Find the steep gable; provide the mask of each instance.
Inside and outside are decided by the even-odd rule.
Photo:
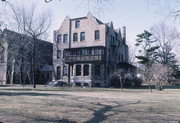
[[[93,16],[94,15],[90,12],[89,11],[86,17],[90,19],[91,19],[98,24],[104,24],[104,23],[100,21],[100,20]]]
[[[70,22],[70,17],[68,16],[67,15],[61,24],[61,26],[59,27],[59,31],[61,27],[62,29],[62,27],[65,23]]]

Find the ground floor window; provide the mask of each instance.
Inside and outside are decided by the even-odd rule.
[[[57,80],[59,80],[61,76],[61,67],[59,65],[57,68]]]
[[[76,86],[81,86],[81,83],[76,83]]]
[[[84,83],[84,86],[89,86],[89,84],[88,83]]]
[[[89,76],[89,65],[85,64],[87,65],[84,65],[83,70],[83,76]]]
[[[68,74],[67,70],[67,66],[64,66],[63,69],[63,76],[67,76],[67,72]]]
[[[76,65],[76,76],[81,76],[81,65]]]
[[[101,65],[97,64],[95,66],[95,70],[94,68],[95,72],[94,71],[95,75],[96,76],[100,76],[100,66]]]

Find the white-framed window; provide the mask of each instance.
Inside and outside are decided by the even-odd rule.
[[[81,76],[81,65],[76,65],[76,76]]]

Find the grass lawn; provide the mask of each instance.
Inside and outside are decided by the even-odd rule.
[[[100,123],[98,122],[107,123],[152,123],[180,123],[180,87],[170,88],[160,91],[153,90],[153,93],[150,93],[148,89],[145,87],[134,89],[125,89],[121,93],[120,89],[104,88],[49,88],[41,86],[37,86],[36,91],[29,87],[9,86],[0,86],[0,122],[7,123],[34,123],[38,122],[47,123],[52,122],[61,123]]]

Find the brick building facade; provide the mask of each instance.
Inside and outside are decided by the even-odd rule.
[[[32,57],[33,41],[34,39],[26,35],[23,35],[16,32],[5,29],[0,36],[3,42],[4,49],[0,60],[0,83],[3,84],[14,82],[12,83],[17,83],[24,82],[20,84],[31,83],[32,81]],[[53,44],[49,42],[42,40],[37,39],[36,42],[36,49],[35,53],[36,61],[36,77],[35,79],[37,84],[43,84],[47,82],[52,80],[52,69],[51,69],[44,71],[43,67],[50,66],[52,67],[52,60]],[[46,76],[46,78],[42,77]]]
[[[123,62],[128,63],[128,47],[126,43],[126,29],[124,26],[121,31],[121,29],[114,29],[112,22],[108,23],[104,23],[97,19],[90,13],[85,17],[71,19],[67,16],[64,20],[59,29],[54,31],[53,46],[53,63],[55,71],[55,80],[66,82],[73,86],[105,87],[109,87],[109,78],[112,73],[117,67],[118,63]]]

